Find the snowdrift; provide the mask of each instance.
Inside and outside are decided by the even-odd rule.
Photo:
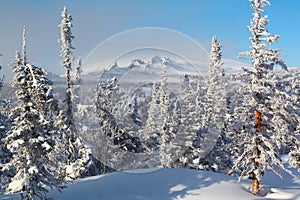
[[[286,176],[282,179],[270,172],[265,175],[263,197],[253,196],[250,192],[250,181],[244,180],[239,184],[236,183],[238,178],[216,173],[203,171],[186,169],[147,169],[145,170],[140,170],[119,172],[110,174],[82,179],[71,184],[61,193],[54,191],[50,192],[49,196],[56,200],[82,199],[95,200],[103,199],[108,200],[154,200],[183,199],[192,200],[194,199],[213,200],[217,199],[228,200],[278,199],[300,200],[300,181],[289,176]]]
[[[48,197],[52,197],[55,200],[72,200],[76,199],[81,200],[172,200],[247,200],[261,200],[259,199],[270,200],[272,199],[277,200],[283,199],[290,200],[300,200],[300,179],[285,175],[282,179],[269,171],[264,177],[262,197],[252,195],[250,192],[250,180],[244,180],[237,185],[237,178],[222,174],[204,171],[185,169],[145,169],[143,170],[136,170],[119,172],[82,179],[74,182],[65,189],[61,193],[54,189],[48,193]],[[20,199],[20,195],[16,194],[14,195],[0,195],[0,199]]]

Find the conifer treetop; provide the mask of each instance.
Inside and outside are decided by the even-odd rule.
[[[210,57],[210,64],[209,62],[210,69],[209,67],[210,73],[210,79],[215,79],[224,75],[224,71],[221,67],[223,64],[222,59],[221,61],[222,55],[222,51],[221,49],[222,45],[217,41],[217,37],[213,35],[211,44],[212,44],[211,48]],[[215,80],[211,80],[211,82],[215,82]]]
[[[74,36],[72,35],[71,28],[73,27],[72,22],[73,18],[72,17],[67,11],[67,9],[65,5],[61,14],[62,19],[60,25],[59,25],[61,33],[61,37],[59,40],[59,41],[62,45],[61,46],[61,56],[64,58],[61,63],[63,67],[70,69],[71,69],[71,64],[74,58],[71,50],[74,49],[75,49],[72,45],[72,39],[74,39]]]
[[[271,44],[278,41],[280,36],[276,34],[274,35],[269,33],[268,29],[266,28],[269,22],[268,15],[264,15],[264,10],[262,9],[266,6],[270,6],[270,2],[267,0],[249,0],[252,8],[254,10],[253,17],[250,22],[250,26],[247,27],[252,35],[250,39],[252,45],[251,47],[251,51],[244,52],[240,53],[240,56],[246,59],[252,60],[253,68],[259,68],[262,70],[273,70],[274,65],[278,65],[287,71],[287,67],[282,59],[282,55],[280,54],[280,50],[270,48],[268,44]]]
[[[26,28],[24,25],[23,29],[22,38],[22,51],[23,61],[23,65],[26,66],[27,62],[26,47]]]

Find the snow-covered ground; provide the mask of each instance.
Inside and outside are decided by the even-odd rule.
[[[158,170],[143,170],[122,172],[89,178],[78,181],[71,185],[61,194],[54,192],[50,195],[55,199],[96,199],[121,200],[155,199],[159,200],[172,199],[200,199],[211,200],[215,199],[230,200],[277,199],[300,199],[300,179],[294,179],[288,175],[281,179],[271,172],[267,173],[265,177],[264,184],[266,197],[256,197],[249,193],[250,181],[246,180],[237,185],[237,178],[221,174],[203,171],[186,169],[160,169]]]
[[[75,182],[71,184],[61,193],[55,190],[52,191],[47,195],[55,200],[72,200],[76,199],[85,200],[150,200],[186,199],[191,200],[195,199],[212,200],[257,200],[261,199],[274,200],[286,199],[291,200],[300,200],[300,185],[299,172],[297,178],[286,175],[281,179],[269,171],[264,177],[264,185],[263,197],[254,196],[249,192],[250,188],[250,181],[246,179],[237,185],[237,178],[226,175],[211,172],[187,169],[150,169],[145,170],[140,170],[120,172],[87,178]],[[11,195],[1,196],[0,194],[0,199],[18,199],[19,195]]]

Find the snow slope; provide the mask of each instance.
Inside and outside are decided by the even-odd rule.
[[[142,199],[147,200],[153,199],[158,200],[177,199],[200,200],[198,199],[212,200],[216,199],[229,200],[278,199],[287,199],[300,200],[300,181],[289,176],[285,176],[282,180],[271,172],[266,174],[265,180],[265,197],[258,197],[254,196],[248,192],[251,181],[245,180],[241,184],[236,184],[237,178],[221,174],[204,171],[185,169],[157,169],[155,170],[142,170],[122,172],[115,173],[84,179],[68,186],[68,188],[64,190],[62,194],[55,192],[51,193],[54,199],[85,199],[94,200],[98,199],[117,200],[138,200]]]
[[[253,196],[249,191],[250,187],[250,181],[246,179],[237,185],[237,178],[221,174],[211,172],[186,169],[148,169],[146,170],[140,170],[120,172],[87,178],[77,181],[70,185],[60,193],[57,191],[52,191],[47,195],[55,200],[72,200],[74,199],[97,200],[167,200],[171,199],[178,200],[182,199],[191,200],[195,199],[212,200],[257,200],[261,199],[274,200],[286,199],[291,200],[300,200],[300,182],[299,178],[293,178],[289,176],[285,176],[281,179],[269,171],[264,178],[264,189],[263,193],[264,197]],[[0,199],[18,199],[19,195],[11,195],[1,196],[0,194]]]

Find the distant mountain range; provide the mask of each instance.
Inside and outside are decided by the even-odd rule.
[[[137,79],[142,79],[146,82],[150,81],[154,81],[160,78],[161,72],[161,68],[162,58],[158,56],[154,56],[149,60],[133,59],[127,63],[130,63],[124,66],[120,66],[117,62],[113,64],[106,69],[92,72],[83,75],[83,80],[88,81],[104,81],[109,79],[115,76],[119,80],[126,82],[134,81]],[[167,74],[169,81],[185,74],[206,76],[208,73],[209,64],[207,62],[207,66],[203,67],[199,66],[199,65],[181,61],[168,59],[166,64],[167,68]],[[251,66],[245,63],[230,59],[223,59],[224,64],[222,66],[226,73],[230,74],[237,73],[243,68],[247,68]],[[103,69],[103,67],[99,67],[99,69]]]
[[[120,82],[124,82],[128,83],[135,82],[139,80],[145,82],[151,82],[160,80],[161,72],[161,68],[162,58],[158,56],[155,56],[148,60],[137,59],[133,59],[126,64],[121,67],[117,62],[109,66],[104,70],[102,66],[98,66],[100,70],[87,73],[87,74],[82,73],[82,78],[85,84],[96,84],[100,81],[105,81],[115,76]],[[167,59],[167,75],[169,83],[177,80],[185,74],[205,76],[208,74],[209,63],[206,67],[200,67],[199,65],[181,61]],[[246,63],[231,59],[222,59],[223,63],[222,67],[226,74],[236,74],[241,72],[243,68],[251,68],[251,65]],[[55,83],[60,85],[65,83],[65,79],[63,76],[59,76],[52,73],[49,73],[48,77]],[[289,68],[294,73],[299,73],[300,68]],[[84,65],[83,70],[84,72]]]

